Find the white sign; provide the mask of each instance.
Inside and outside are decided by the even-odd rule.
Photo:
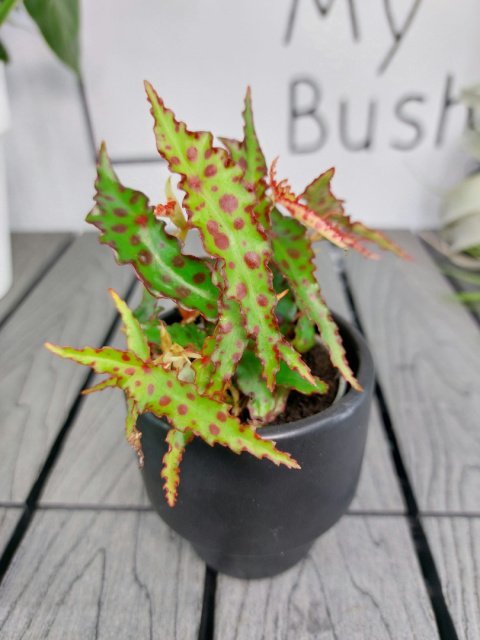
[[[112,156],[121,160],[152,157],[154,150],[150,117],[140,82],[146,77],[171,109],[193,129],[210,129],[219,136],[240,137],[243,99],[247,85],[251,85],[256,127],[269,164],[278,155],[279,178],[288,177],[298,192],[318,174],[335,165],[334,194],[346,200],[348,213],[368,224],[385,227],[428,227],[437,225],[439,201],[444,191],[464,175],[469,158],[460,149],[459,141],[468,113],[457,101],[462,87],[480,81],[480,3],[476,0],[382,0],[206,0],[146,1],[135,5],[130,11],[120,12],[114,0],[87,4],[85,10],[85,69],[87,94],[91,101],[96,135],[105,140]]]

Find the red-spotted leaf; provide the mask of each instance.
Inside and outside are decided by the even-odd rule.
[[[100,241],[108,245],[113,249],[119,264],[131,264],[149,292],[156,297],[166,297],[174,299],[186,308],[199,310],[206,318],[213,319],[217,316],[218,289],[212,284],[210,271],[206,262],[198,258],[182,254],[179,240],[165,232],[165,222],[156,218],[147,198],[143,193],[124,187],[119,181],[112,167],[104,146],[102,146],[99,158],[95,200],[98,204],[87,217],[87,221],[95,225],[101,232]]]
[[[309,209],[313,211],[319,216],[324,219],[328,219],[331,223],[336,224],[353,237],[357,236],[358,238],[372,242],[378,245],[382,249],[391,251],[400,257],[407,259],[411,259],[411,257],[382,233],[378,231],[373,230],[358,222],[352,222],[349,216],[345,214],[342,200],[338,200],[333,194],[331,190],[331,181],[336,171],[332,168],[311,182],[300,197],[304,199]],[[360,243],[354,242],[349,246],[365,254],[365,250]],[[366,255],[369,257],[375,256],[375,254]]]
[[[221,138],[222,142],[226,145],[234,162],[240,166],[244,172],[243,180],[246,187],[250,190],[255,192],[257,199],[257,203],[254,210],[257,218],[265,229],[270,227],[269,212],[271,208],[271,204],[268,198],[266,198],[267,184],[266,180],[267,170],[266,162],[255,131],[253,117],[250,88],[248,88],[245,100],[245,108],[243,113],[244,125],[244,138],[241,143],[237,141],[225,138]]]
[[[180,478],[179,474],[180,470],[180,463],[183,457],[186,445],[194,438],[194,433],[187,431],[184,433],[172,427],[168,432],[166,438],[169,448],[163,459],[164,466],[161,473],[161,477],[165,479],[164,487],[168,504],[173,507],[175,505],[177,497],[177,489]]]
[[[160,365],[143,361],[133,353],[120,351],[110,347],[95,349],[86,347],[80,351],[69,347],[63,348],[46,343],[46,347],[55,354],[92,367],[98,373],[106,373],[116,380],[117,386],[125,391],[136,412],[141,413],[149,411],[161,418],[165,416],[171,425],[184,433],[189,431],[205,440],[209,445],[220,444],[228,447],[235,453],[246,451],[259,458],[266,457],[276,464],[283,464],[289,467],[298,468],[298,464],[287,454],[277,450],[274,442],[260,438],[252,428],[241,424],[239,420],[230,414],[228,405],[199,394],[195,385],[179,380],[174,371],[165,369]]]
[[[317,326],[322,339],[329,351],[332,363],[338,368],[345,379],[356,389],[361,390],[360,386],[348,364],[338,329],[322,297],[319,286],[314,275],[315,268],[313,262],[314,255],[308,237],[304,234],[302,226],[296,219],[282,216],[275,208],[271,213],[272,227],[271,238],[275,256],[276,265],[290,283],[299,307]]]
[[[179,185],[187,194],[183,202],[189,217],[189,224],[199,229],[206,251],[222,263],[221,272],[225,287],[225,297],[237,301],[240,306],[247,335],[254,338],[256,345],[256,352],[263,364],[262,375],[266,378],[268,387],[273,388],[275,374],[279,365],[278,344],[281,336],[273,310],[276,303],[276,297],[271,283],[272,275],[267,265],[271,255],[271,247],[253,212],[256,201],[255,195],[244,186],[242,168],[234,164],[225,150],[213,146],[212,134],[205,132],[190,132],[184,123],[176,120],[173,113],[165,107],[150,85],[146,82],[146,88],[155,121],[154,129],[159,153],[168,161],[171,170],[182,175]]]
[[[215,372],[207,389],[209,395],[223,399],[224,392],[230,386],[230,382],[248,342],[247,334],[242,322],[242,317],[238,303],[232,299],[223,303],[221,314],[217,327],[213,336],[215,340],[215,347],[211,356],[211,361],[215,368]],[[259,374],[261,378],[261,368]]]

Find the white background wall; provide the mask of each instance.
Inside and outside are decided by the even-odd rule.
[[[467,171],[470,162],[458,144],[466,116],[464,107],[453,104],[462,86],[480,81],[480,5],[477,0],[321,0],[144,0],[135,3],[124,0],[83,1],[83,66],[85,95],[96,149],[104,138],[120,175],[129,185],[145,190],[154,202],[161,199],[165,169],[157,160],[150,116],[141,81],[147,77],[167,103],[191,127],[233,137],[241,135],[241,113],[246,86],[251,84],[257,129],[269,163],[279,154],[279,177],[290,177],[295,189],[302,189],[313,177],[333,165],[338,169],[334,181],[335,194],[345,199],[351,216],[380,227],[432,227],[438,223],[437,213],[442,193]],[[93,151],[79,87],[71,74],[60,66],[34,32],[9,28],[5,38],[13,59],[7,73],[14,121],[7,139],[11,225],[13,229],[85,229],[84,217],[90,208],[94,175]]]

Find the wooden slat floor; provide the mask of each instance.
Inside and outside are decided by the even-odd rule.
[[[412,264],[384,258],[379,264],[318,252],[318,275],[330,306],[348,318],[358,317],[374,351],[380,388],[373,407],[364,466],[357,494],[346,517],[316,542],[306,560],[284,574],[270,580],[244,581],[209,573],[188,544],[169,530],[149,507],[133,452],[123,438],[125,409],[121,392],[114,390],[78,397],[88,378],[87,370],[51,356],[43,347],[44,340],[75,346],[123,343],[123,338],[106,289],[110,286],[131,300],[138,296],[130,269],[117,267],[108,249],[99,245],[94,233],[72,239],[55,235],[18,235],[13,250],[29,257],[29,272],[16,270],[16,288],[0,309],[5,319],[0,331],[0,436],[0,570],[0,638],[144,638],[241,640],[333,638],[342,639],[477,639],[480,635],[480,479],[478,425],[480,331],[468,312],[448,299],[449,285],[413,234],[400,232],[394,238],[416,257]]]

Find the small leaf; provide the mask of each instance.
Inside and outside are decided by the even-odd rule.
[[[302,377],[296,370],[290,369],[284,361],[281,361],[279,372],[276,375],[276,384],[283,386],[289,389],[294,389],[306,395],[311,395],[316,393],[323,394],[327,392],[328,386],[322,381],[315,377],[315,384],[313,385]]]
[[[120,314],[125,325],[127,344],[128,349],[134,353],[143,360],[147,360],[150,356],[150,351],[148,343],[142,331],[139,323],[132,312],[124,301],[111,289],[108,289],[113,299],[117,309]]]
[[[297,321],[295,328],[295,337],[291,342],[292,346],[301,353],[305,353],[314,347],[315,329],[315,325],[308,317],[306,313],[302,312]]]
[[[54,53],[78,75],[80,75],[79,60],[80,56],[79,37],[79,0],[24,0],[24,4],[28,12],[39,28],[45,40]]]
[[[127,440],[138,455],[139,461],[139,468],[142,468],[144,463],[144,457],[141,445],[141,441],[142,433],[136,429],[136,425],[139,414],[138,409],[134,400],[127,396],[127,405],[126,428],[126,434]]]
[[[218,290],[211,281],[211,273],[206,261],[181,253],[179,240],[165,232],[165,222],[156,218],[146,196],[142,193],[125,187],[120,183],[112,167],[104,145],[100,152],[96,185],[97,192],[95,198],[97,206],[87,217],[87,221],[95,225],[101,232],[100,241],[111,246],[120,264],[131,264],[149,292],[156,297],[166,297],[174,299],[186,308],[199,310],[206,318],[213,319],[217,316],[217,306]]]
[[[159,315],[163,309],[160,305],[159,300],[151,294],[147,289],[143,288],[142,296],[142,300],[135,310],[134,313],[135,318],[139,321],[141,325],[146,323],[153,318]]]
[[[169,446],[169,448],[163,459],[164,466],[161,473],[161,477],[165,479],[164,487],[166,492],[166,496],[169,506],[174,506],[177,498],[177,489],[179,482],[180,463],[183,457],[186,445],[194,438],[194,434],[188,430],[184,433],[172,427],[167,434],[166,441]]]
[[[170,335],[173,342],[178,344],[183,347],[187,347],[187,345],[191,345],[200,351],[202,350],[207,334],[201,327],[196,324],[185,324],[175,323],[167,326],[167,330]]]
[[[273,420],[273,418],[284,410],[289,390],[277,387],[274,392],[270,391],[261,375],[261,363],[255,355],[254,350],[251,348],[245,351],[236,372],[236,384],[241,391],[248,397],[247,408],[252,419],[262,423],[266,423]]]

